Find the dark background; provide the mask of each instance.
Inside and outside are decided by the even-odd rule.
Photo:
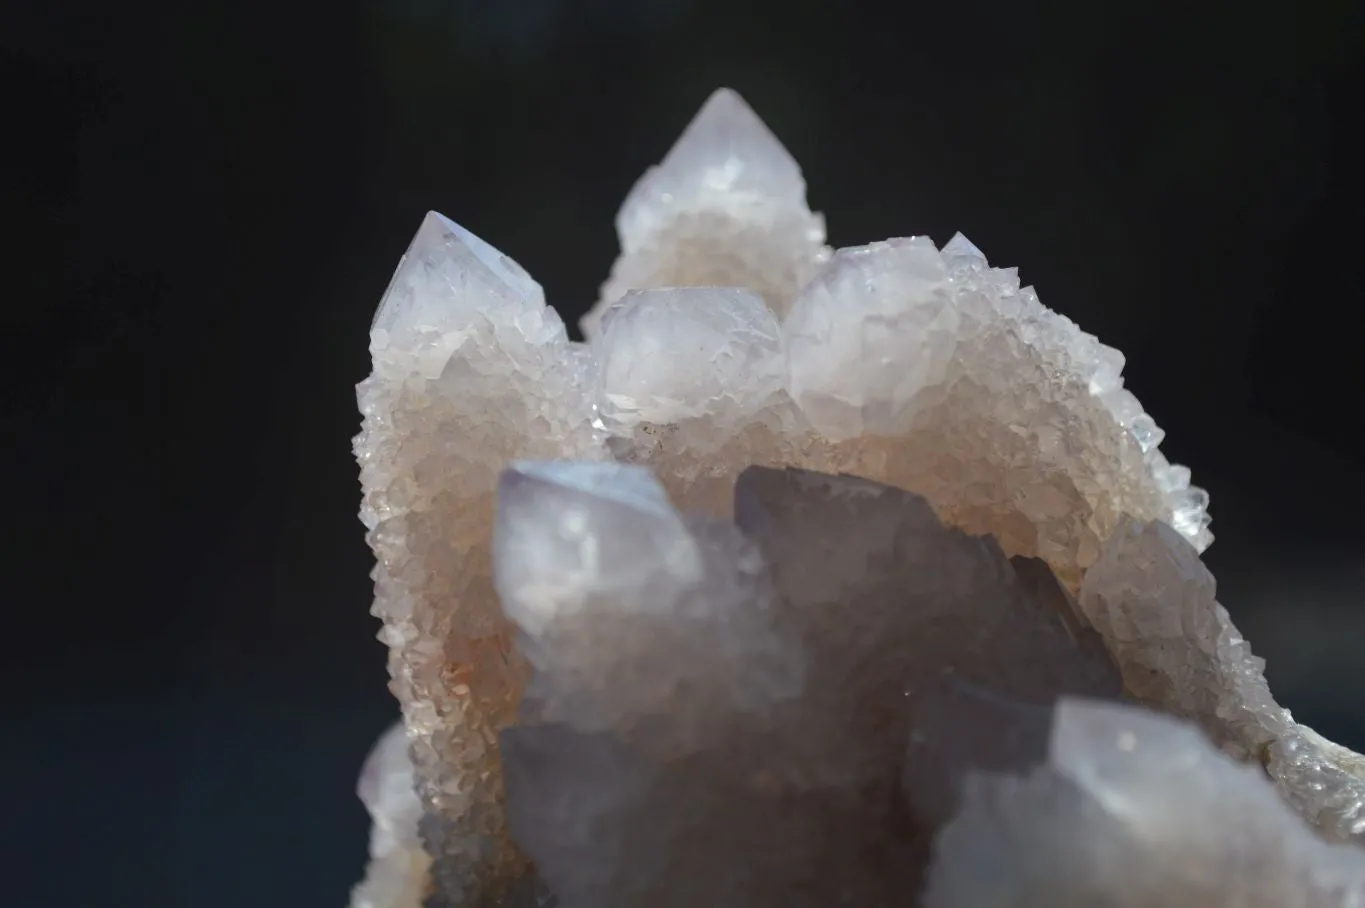
[[[1280,699],[1324,734],[1365,750],[1365,433],[1360,360],[1362,145],[1352,129],[1361,101],[1362,5],[1348,2],[1123,4],[713,2],[709,0],[396,0],[321,5],[212,2],[155,10],[120,4],[23,4],[0,25],[10,201],[4,314],[11,380],[7,390],[9,633],[5,701],[4,904],[22,908],[55,905],[340,908],[363,869],[368,824],[352,788],[367,747],[395,713],[368,604],[370,559],[357,518],[354,384],[368,372],[367,322],[407,240],[428,207],[443,211],[520,260],[571,320],[590,303],[616,251],[611,218],[633,180],[659,158],[712,88],[737,87],[803,162],[813,207],[826,212],[834,245],[923,232],[941,242],[961,228],[999,264],[1019,264],[1047,302],[1129,354],[1128,382],[1170,434],[1164,449],[1212,492],[1217,541],[1208,554],[1225,602],[1262,655]]]

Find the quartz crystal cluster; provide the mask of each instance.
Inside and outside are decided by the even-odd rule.
[[[1256,659],[1219,604],[1199,554],[1210,542],[1207,495],[1159,451],[1163,433],[1122,382],[1123,356],[1040,303],[1036,293],[958,234],[943,246],[919,236],[830,251],[795,161],[736,93],[720,90],[706,104],[671,151],[634,186],[617,219],[622,252],[576,343],[533,279],[511,259],[442,215],[428,215],[398,267],[371,326],[372,375],[360,385],[362,515],[375,556],[376,606],[404,725],[375,750],[361,789],[375,822],[371,871],[352,899],[357,908],[484,905],[643,906],[1365,906],[1365,763],[1298,724],[1271,697]]]

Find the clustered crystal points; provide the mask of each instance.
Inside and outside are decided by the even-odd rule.
[[[637,182],[617,217],[622,253],[575,343],[535,281],[511,259],[438,213],[426,217],[386,291],[371,328],[372,375],[360,385],[362,514],[377,561],[375,606],[404,723],[376,746],[360,786],[375,823],[370,872],[352,896],[355,908],[560,904],[563,908],[828,906],[1361,908],[1365,897],[1365,760],[1296,724],[1270,695],[1258,660],[1219,604],[1199,554],[1210,542],[1207,495],[1158,449],[1164,433],[1123,385],[1123,355],[1082,331],[959,234],[942,247],[920,236],[831,251],[795,161],[735,92],[716,92],[664,160]]]

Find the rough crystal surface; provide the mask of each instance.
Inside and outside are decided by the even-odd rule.
[[[774,905],[886,904],[916,887],[932,833],[950,812],[959,770],[976,758],[952,722],[933,735],[929,714],[967,685],[1004,691],[1010,707],[1031,717],[1062,693],[1117,696],[1119,675],[1098,637],[1080,628],[1065,593],[1037,563],[1018,572],[995,543],[943,526],[927,502],[911,494],[861,479],[754,468],[741,475],[736,491],[736,524],[660,513],[654,494],[643,507],[584,491],[585,483],[561,473],[559,483],[527,482],[528,467],[508,471],[499,497],[497,586],[509,615],[522,616],[523,646],[535,669],[518,724],[502,733],[511,826],[563,906]],[[988,749],[982,766],[1017,765],[1025,757],[1007,747]],[[618,467],[623,483],[638,484],[646,474],[638,467]],[[558,554],[543,556],[548,535]]]
[[[404,710],[419,793],[426,809],[422,827],[439,887],[455,896],[462,890],[496,893],[505,881],[522,876],[524,863],[504,835],[499,764],[490,749],[498,728],[513,719],[526,668],[514,651],[491,585],[490,533],[496,477],[508,459],[569,455],[589,459],[602,453],[592,414],[593,364],[582,348],[570,342],[560,318],[545,304],[540,287],[511,260],[434,212],[423,222],[380,305],[370,337],[374,371],[357,389],[364,425],[355,443],[364,494],[361,515],[376,556],[374,613],[385,621],[380,637],[389,644],[392,687]]]
[[[743,424],[768,405],[782,388],[783,359],[777,320],[756,292],[733,288],[688,288],[669,291],[630,291],[606,316],[595,351],[601,363],[601,393],[599,402],[603,421],[614,434],[625,434],[640,424],[671,425],[704,417],[716,435]]]
[[[561,686],[662,673],[598,718],[600,728],[656,729],[666,694],[761,691],[745,721],[794,722],[772,698],[830,668],[810,665],[816,592],[835,581],[879,618],[850,612],[819,650],[830,658],[910,633],[887,608],[894,584],[955,583],[953,546],[921,576],[900,577],[871,555],[847,561],[762,524],[771,475],[741,490],[735,529],[736,478],[751,464],[857,475],[915,493],[922,515],[997,541],[979,582],[1000,581],[991,601],[1048,603],[1053,616],[1068,616],[1077,593],[1082,617],[1061,620],[1078,647],[1097,633],[1120,666],[1130,695],[1193,720],[1231,756],[1263,764],[1288,802],[1331,838],[1365,837],[1362,759],[1297,725],[1270,699],[1260,665],[1217,604],[1197,553],[1210,544],[1208,494],[1160,452],[1163,432],[1123,381],[1124,355],[1082,331],[959,233],[941,247],[919,236],[830,251],[795,161],[736,93],[720,90],[706,104],[666,158],[637,182],[617,218],[622,252],[585,327],[590,344],[573,343],[534,279],[497,249],[435,212],[424,219],[377,310],[369,338],[374,372],[359,386],[362,517],[376,556],[374,613],[382,619],[394,691],[402,706],[432,883],[443,905],[504,904],[540,896],[508,831],[499,736],[517,717],[533,662],[549,682],[531,691],[517,752],[544,755],[570,733],[586,755],[604,747],[631,767],[641,754],[548,716],[577,715],[593,697],[559,698]],[[925,790],[956,791],[964,753],[990,768],[1038,755],[1041,725],[1028,700],[959,677],[922,688],[889,723],[936,729],[932,747],[900,749],[904,772],[880,763],[879,785],[896,776],[927,816],[946,817],[954,798],[932,803]],[[702,709],[676,705],[666,728],[646,740],[679,742],[729,725]],[[849,821],[867,806],[835,786],[820,804]],[[504,608],[540,647],[518,650],[494,589],[494,544]],[[505,487],[507,511],[494,534],[494,497],[500,471],[523,461]],[[853,662],[867,677],[895,675],[891,651]],[[874,529],[849,525],[830,496],[827,521],[866,543]],[[756,759],[755,730],[735,734],[736,766]],[[811,848],[823,833],[794,824],[783,848]],[[658,597],[629,596],[634,571],[659,583]],[[875,520],[909,520],[879,492]],[[877,698],[831,721],[848,733]],[[678,766],[680,792],[710,770]],[[780,622],[763,603],[807,604]],[[599,462],[596,468],[533,465],[554,458]],[[585,621],[597,628],[597,640],[568,632]],[[1053,696],[1074,680],[1046,674]],[[997,658],[986,644],[968,663]],[[737,824],[737,842],[760,826]]]
[[[1294,723],[1289,713],[1276,703],[1263,676],[1264,660],[1254,655],[1216,599],[1214,578],[1178,532],[1159,522],[1140,524],[1128,517],[1121,523],[1081,585],[1079,600],[1086,617],[1108,642],[1122,668],[1126,687],[1136,699],[1197,722],[1217,745],[1236,758],[1263,761],[1289,802],[1330,838],[1365,842],[1365,760]]]
[[[602,313],[631,289],[690,286],[732,286],[749,288],[761,294],[780,314],[828,255],[823,217],[810,213],[805,196],[806,188],[798,164],[743,99],[731,89],[720,89],[709,98],[660,165],[649,169],[630,192],[617,217],[617,231],[622,250],[596,308],[583,321],[585,335],[595,335]]]
[[[630,294],[620,316],[645,308],[652,315],[646,341],[643,332],[616,334],[617,318],[608,319],[592,350],[605,361],[645,361],[672,336],[666,374],[692,373],[692,383],[657,381],[660,419],[607,424],[614,456],[656,468],[679,502],[723,514],[734,475],[747,464],[795,465],[868,476],[925,494],[944,517],[964,528],[997,536],[1009,553],[1044,558],[1073,587],[1124,514],[1169,521],[1201,548],[1209,543],[1206,495],[1188,485],[1188,469],[1169,466],[1155,444],[1159,432],[1118,377],[1122,357],[1041,304],[1031,288],[1020,288],[1013,270],[989,268],[964,238],[942,252],[927,239],[907,237],[839,251],[797,297],[779,329],[783,384],[775,390],[767,367],[744,370],[750,378],[716,395],[707,385],[718,343],[688,343],[703,315],[687,315],[691,290],[653,290]],[[746,342],[737,331],[730,350]],[[676,398],[684,386],[698,396]]]
[[[1236,764],[1213,748],[1197,729],[1177,720],[1131,707],[1064,699],[1056,708],[1044,763],[1028,773],[978,775],[966,786],[963,807],[938,839],[925,900],[926,908],[1170,908],[1174,906],[1237,906],[1241,908],[1343,908],[1365,904],[1365,851],[1317,840],[1276,795],[1256,769]]]

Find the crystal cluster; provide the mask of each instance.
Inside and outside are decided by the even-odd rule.
[[[1326,838],[1365,842],[1365,770],[1359,757],[1296,725],[1268,694],[1261,667],[1220,607],[1198,553],[1210,543],[1207,495],[1158,450],[1163,433],[1122,383],[1123,356],[1040,303],[1036,293],[958,234],[941,248],[919,236],[830,251],[795,161],[737,95],[724,89],[710,99],[669,154],[633,188],[616,222],[623,251],[575,343],[533,279],[512,260],[440,214],[427,216],[397,270],[371,326],[372,375],[360,385],[362,514],[376,558],[376,604],[408,743],[423,857],[407,864],[421,880],[388,873],[381,848],[356,905],[411,906],[428,889],[434,905],[534,904],[546,884],[565,905],[913,903],[922,883],[927,905],[1360,905],[1359,850],[1326,846],[1285,810],[1288,803]],[[1299,900],[1236,900],[1214,882],[1245,861],[1276,877]],[[1124,899],[1107,891],[1127,850],[1156,890]],[[1196,723],[1199,729],[1099,700],[1120,694]],[[1149,789],[1167,771],[1200,797],[1158,797]],[[974,860],[1004,868],[992,893],[968,870]],[[1197,810],[1216,791],[1237,803]],[[407,811],[371,806],[377,823]]]
[[[511,829],[562,908],[705,905],[732,908],[917,904],[935,908],[1018,906],[1348,906],[1365,897],[1365,851],[1316,839],[1255,769],[1238,766],[1190,725],[1115,702],[1123,684],[1106,647],[1044,564],[1006,557],[996,542],[944,527],[923,498],[862,479],[750,467],[735,485],[735,521],[683,517],[671,508],[661,487],[637,467],[561,463],[513,465],[504,478],[495,533],[496,582],[506,610],[522,628],[534,670],[519,721],[502,735]]]
[[[615,222],[622,250],[602,294],[604,304],[614,303],[632,289],[681,286],[747,287],[760,294],[777,314],[785,313],[796,295],[829,257],[823,217],[807,208],[804,181],[798,164],[737,93],[724,88],[713,94],[660,165],[649,169],[632,189]],[[600,307],[585,318],[585,334],[593,335],[600,316]]]
[[[535,670],[519,724],[502,733],[511,827],[562,906],[879,906],[918,889],[933,832],[952,811],[953,780],[966,758],[1005,769],[1030,756],[1025,737],[996,737],[995,690],[1008,691],[1007,705],[1031,718],[1062,695],[1119,696],[1120,676],[1097,635],[1078,629],[1065,594],[1043,567],[1017,571],[995,542],[945,528],[923,498],[865,480],[753,467],[741,474],[735,492],[735,521],[679,516],[649,473],[638,466],[518,464],[504,480],[494,538],[497,587],[505,608],[522,629]],[[976,723],[957,716],[974,708]]]

